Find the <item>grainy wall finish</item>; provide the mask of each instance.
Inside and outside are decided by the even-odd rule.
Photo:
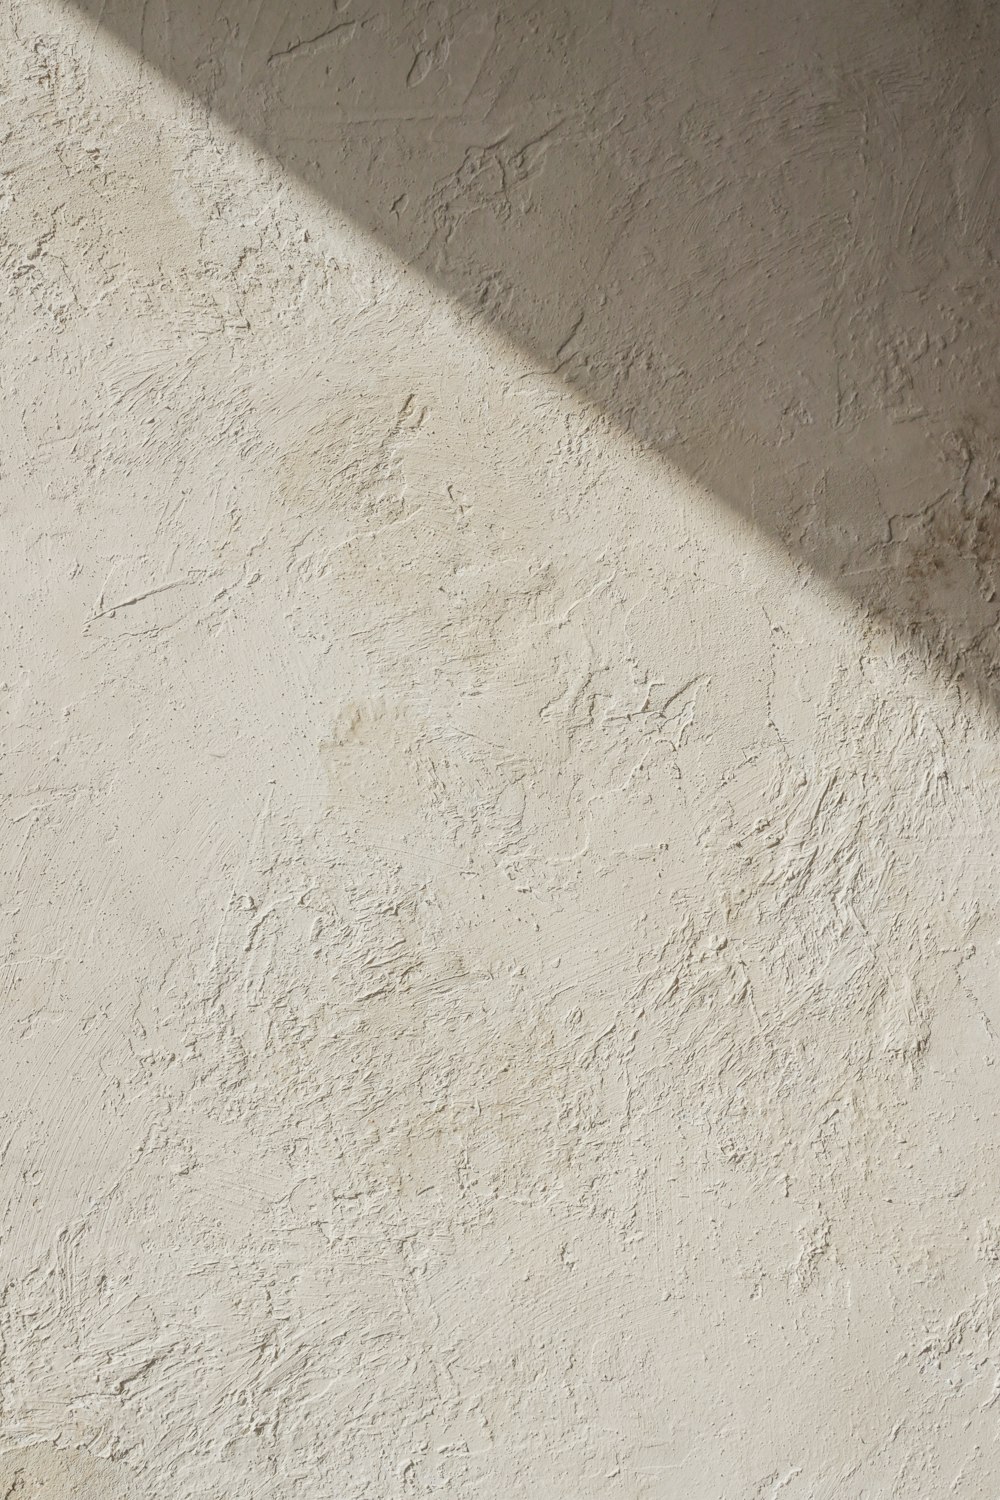
[[[996,523],[993,17],[975,5],[715,5],[316,5],[13,3],[2,12],[3,440],[4,1047],[0,1051],[0,1494],[11,1500],[485,1500],[986,1500],[1000,1485],[1000,1221],[997,1101],[1000,785],[996,713]]]

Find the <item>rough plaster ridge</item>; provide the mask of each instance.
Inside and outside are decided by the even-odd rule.
[[[994,462],[985,407],[962,437],[974,366],[992,369],[990,298],[982,201],[995,172],[989,112],[922,120],[912,169],[892,112],[955,97],[928,56],[935,38],[966,60],[972,104],[982,87],[970,5],[949,33],[939,9],[862,5],[850,29],[823,9],[778,40],[753,8],[551,7],[494,16],[474,7],[198,8],[85,8],[19,0],[4,13],[4,442],[0,502],[9,585],[1,671],[5,767],[2,938],[7,1044],[0,1059],[0,1496],[8,1500],[379,1500],[432,1495],[655,1500],[975,1500],[996,1490],[998,1245],[995,1047],[1000,1026],[997,720],[978,668],[956,675],[956,654],[992,661]],[[865,295],[831,366],[824,321],[780,324],[772,281],[800,313],[816,267]],[[748,248],[724,162],[755,163],[772,196],[747,281],[730,280],[723,247]],[[840,231],[858,122],[840,104],[857,85],[869,153],[891,144],[897,170]],[[677,92],[639,107],[627,62],[667,28]],[[770,385],[752,345],[706,322],[758,308],[778,354]],[[673,194],[687,262],[651,254]],[[731,71],[757,80],[729,114],[708,107]],[[236,77],[268,107],[239,120]],[[783,479],[780,518],[750,493]],[[570,98],[564,58],[593,67]],[[910,581],[871,613],[896,571]],[[620,67],[625,97],[597,86]]]

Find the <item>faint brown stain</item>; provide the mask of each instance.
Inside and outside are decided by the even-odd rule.
[[[988,600],[993,600],[997,591],[997,566],[1000,561],[1000,506],[996,495],[990,495],[971,513],[963,507],[940,505],[932,512],[907,557],[904,571],[914,581],[924,581],[945,576],[964,568],[971,568]]]
[[[0,1500],[141,1500],[142,1491],[135,1486],[134,1478],[111,1460],[96,1457],[79,1448],[57,1448],[47,1442],[0,1453]]]
[[[971,424],[970,430],[953,433],[945,447],[953,477],[952,492],[927,509],[913,535],[904,571],[915,580],[928,580],[963,566],[973,568],[979,588],[989,602],[995,597],[997,588],[996,568],[1000,557],[1000,458]]]

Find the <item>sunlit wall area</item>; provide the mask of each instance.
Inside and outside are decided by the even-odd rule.
[[[989,221],[979,206],[995,179],[992,117],[974,106],[990,34],[969,8],[949,55],[968,70],[968,119],[922,177],[906,139],[929,76],[912,36],[939,37],[940,10],[823,14],[777,31],[773,15],[584,4],[572,25],[548,9],[291,7],[75,6],[17,0],[3,16],[0,520],[6,581],[2,637],[4,1042],[0,1055],[0,1476],[21,1500],[378,1500],[439,1495],[557,1500],[977,1500],[997,1485],[997,1081],[1000,795],[993,686],[995,488],[990,426]],[[854,167],[826,189],[822,163],[859,148],[837,111],[864,64],[880,82],[860,112],[904,121],[853,242],[843,227]],[[901,335],[891,348],[822,302],[806,318],[807,249],[823,231],[845,296],[861,285]],[[785,223],[796,257],[730,265],[712,203],[737,204],[736,249]],[[585,34],[584,55],[636,59],[620,97],[564,66]],[[752,60],[758,90],[719,116],[709,83]],[[535,114],[563,124],[496,119],[520,54]],[[672,35],[687,65],[643,93]],[[721,170],[728,150],[760,169],[740,186]],[[675,223],[683,267],[650,231]],[[816,223],[794,221],[812,170]],[[780,38],[771,104],[764,64]],[[618,214],[616,159],[632,206]]]

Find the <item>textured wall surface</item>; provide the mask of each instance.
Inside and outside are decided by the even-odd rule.
[[[994,1500],[1000,1486],[1000,966],[998,654],[996,16],[972,0],[468,3],[300,0],[9,0],[0,17],[3,860],[0,1136],[0,1497],[18,1500]]]

